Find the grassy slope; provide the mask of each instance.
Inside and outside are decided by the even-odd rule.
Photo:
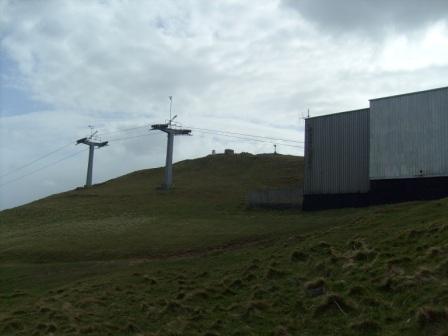
[[[5,334],[89,334],[232,335],[294,334],[301,335],[441,335],[448,328],[447,315],[442,309],[448,306],[448,226],[446,222],[448,200],[308,213],[293,211],[248,211],[243,207],[246,190],[267,186],[301,184],[302,159],[280,156],[237,156],[232,157],[211,157],[178,163],[175,169],[176,189],[168,194],[154,190],[162,175],[161,169],[137,172],[92,188],[60,194],[25,206],[0,213],[0,256],[2,276],[0,282],[0,330]]]
[[[0,243],[0,261],[71,261],[109,259],[169,254],[192,250],[200,250],[209,247],[271,234],[271,232],[295,229],[296,217],[287,213],[281,226],[271,225],[272,218],[277,218],[277,214],[252,213],[249,217],[245,209],[245,197],[248,190],[270,186],[288,186],[301,184],[302,159],[290,156],[255,155],[242,155],[228,156],[219,155],[195,160],[188,160],[176,164],[174,169],[175,189],[168,193],[156,190],[163,178],[163,169],[138,171],[87,190],[83,189],[60,194],[20,207],[2,212],[0,218],[0,233],[3,238]]]

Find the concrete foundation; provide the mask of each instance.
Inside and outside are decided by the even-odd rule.
[[[375,180],[370,180],[370,192],[362,194],[331,194],[309,195],[304,195],[303,202],[303,210],[308,211],[339,208],[354,207],[366,207],[364,206],[412,201],[440,199],[448,196],[448,177],[420,177],[418,178]]]

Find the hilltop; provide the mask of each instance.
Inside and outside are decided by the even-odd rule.
[[[153,169],[135,172],[88,189],[79,189],[56,195],[0,213],[0,265],[2,272],[0,283],[0,334],[5,335],[211,335],[444,335],[448,328],[448,223],[448,199],[371,207],[362,209],[345,209],[306,213],[299,211],[247,210],[244,197],[248,191],[261,188],[301,185],[303,178],[303,158],[290,156],[241,154],[232,156],[219,155],[180,162],[174,166],[175,187],[170,193],[157,190],[162,180],[163,169]]]

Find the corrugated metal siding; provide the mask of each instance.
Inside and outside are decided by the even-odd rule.
[[[363,193],[369,190],[369,109],[354,111],[307,119],[305,126],[305,174],[304,195],[320,194]]]
[[[370,179],[413,178],[421,175],[420,170],[423,176],[448,176],[448,88],[442,89],[374,100],[370,101],[370,122],[371,126],[370,139]]]

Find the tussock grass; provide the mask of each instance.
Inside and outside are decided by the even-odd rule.
[[[348,248],[351,250],[363,250],[367,249],[367,247],[365,241],[361,239],[353,239],[355,240],[350,240],[347,244]]]
[[[370,250],[364,249],[366,250],[356,250],[351,256],[353,260],[358,261],[368,261],[373,259],[377,254],[374,250]]]
[[[157,280],[156,280],[153,278],[147,275],[144,275],[143,278],[144,282],[145,282],[151,285],[155,285],[157,284]]]
[[[245,275],[243,280],[246,282],[251,282],[257,279],[257,277],[254,273],[250,273]]]
[[[268,279],[276,279],[284,277],[287,275],[287,272],[283,270],[277,269],[279,268],[269,267],[265,274],[265,278]]]
[[[272,331],[271,335],[274,336],[288,336],[291,334],[288,332],[288,328],[284,326],[278,326]]]
[[[436,268],[436,272],[437,272],[444,275],[448,275],[448,258],[444,258],[440,263],[439,262]]]
[[[291,255],[290,260],[293,262],[302,262],[307,261],[308,257],[309,257],[308,254],[307,254],[302,251],[294,251]]]
[[[6,335],[10,334],[12,335],[19,331],[23,329],[23,327],[22,323],[18,320],[10,319],[10,320],[3,322],[1,327],[2,333]]]
[[[240,279],[236,279],[230,283],[229,287],[233,289],[239,289],[243,287],[243,281]]]
[[[365,287],[358,285],[351,287],[348,292],[348,295],[351,296],[357,297],[362,296],[366,294],[366,290]]]
[[[361,333],[377,333],[381,331],[381,327],[379,323],[375,321],[367,319],[359,321],[357,321],[350,323],[350,327],[353,331]]]
[[[428,257],[433,258],[442,255],[443,251],[442,248],[438,247],[431,247],[426,251],[425,255]]]
[[[322,278],[319,278],[312,280],[305,283],[304,286],[305,290],[308,295],[313,297],[322,295],[325,293],[327,285],[326,280]]]
[[[427,327],[439,323],[444,322],[448,322],[448,308],[441,308],[426,306],[419,309],[416,313],[416,320],[421,327]]]
[[[243,309],[242,318],[245,319],[249,319],[256,316],[260,316],[263,312],[267,311],[271,306],[271,303],[265,300],[252,300],[245,303]]]
[[[258,300],[263,298],[267,296],[268,292],[259,284],[256,284],[256,285],[252,287],[251,298],[253,300]]]
[[[186,300],[206,300],[209,298],[209,294],[206,290],[202,289],[199,289],[192,292],[187,295]]]
[[[134,323],[130,322],[123,326],[122,331],[126,333],[132,333],[134,334],[140,331],[141,329]]]
[[[355,312],[355,307],[353,303],[349,301],[340,294],[331,293],[326,295],[325,296],[319,305],[317,305],[314,311],[314,316],[317,317],[323,314],[330,312],[335,313],[339,313],[344,315],[351,312]]]
[[[186,309],[180,302],[176,301],[168,301],[162,310],[162,313],[166,314],[177,313],[185,311]]]

